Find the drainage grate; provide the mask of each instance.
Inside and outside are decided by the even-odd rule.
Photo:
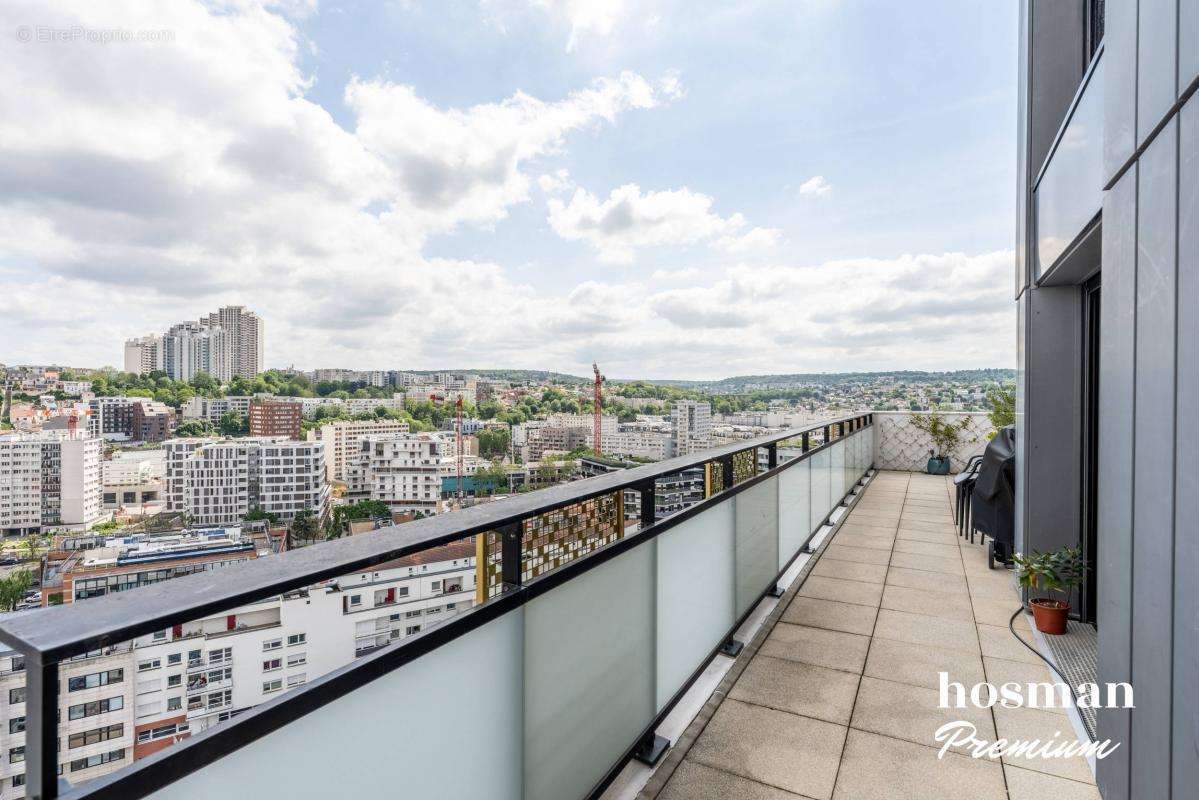
[[[1097,630],[1093,626],[1071,620],[1068,624],[1068,633],[1061,635],[1048,635],[1044,637],[1048,642],[1052,655],[1065,682],[1076,687],[1081,683],[1094,683],[1097,679]],[[1092,708],[1083,709],[1077,709],[1092,740],[1096,739],[1096,710]]]

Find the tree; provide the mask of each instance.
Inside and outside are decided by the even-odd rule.
[[[997,430],[1003,427],[1015,424],[1015,409],[1016,391],[1014,385],[1008,384],[998,386],[987,392],[987,400],[990,406],[990,410],[988,414],[990,420]]]
[[[501,457],[508,453],[510,442],[510,431],[506,428],[486,428],[478,432],[477,436],[481,455],[486,458]]]
[[[220,417],[218,428],[222,435],[231,436],[243,435],[248,433],[248,422],[245,416],[235,411],[228,411]]]
[[[320,522],[309,509],[303,509],[297,512],[291,523],[290,532],[295,539],[308,543],[316,539],[321,534]]]
[[[215,434],[215,430],[207,420],[186,420],[178,425],[175,431],[175,435],[181,437],[190,437],[209,436]]]
[[[265,511],[260,508],[254,508],[249,511],[243,519],[248,522],[254,521],[265,520],[272,526],[278,525],[280,518],[277,513]]]
[[[37,557],[40,544],[39,537],[33,534],[29,534],[21,543],[26,552],[26,557],[31,560]]]
[[[0,579],[0,609],[7,611],[13,611],[23,600],[32,583],[32,572],[28,570],[17,570]]]

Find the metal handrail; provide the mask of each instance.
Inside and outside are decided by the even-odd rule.
[[[866,413],[747,440],[682,457],[610,473],[376,531],[372,535],[326,542],[299,550],[87,600],[81,607],[75,603],[16,614],[0,623],[0,641],[26,656],[30,715],[27,730],[27,783],[29,796],[49,800],[57,797],[57,715],[59,663],[67,658],[270,597],[485,532],[502,532],[504,584],[523,591],[507,592],[466,613],[310,682],[305,689],[250,708],[236,726],[209,730],[186,743],[186,764],[179,745],[143,760],[140,767],[96,779],[70,792],[69,797],[135,797],[144,795],[215,760],[370,681],[482,625],[531,599],[743,490],[873,424],[873,414]],[[624,489],[641,492],[642,523],[639,535],[622,539],[521,586],[521,522],[545,513]],[[654,479],[713,462],[722,463],[723,488],[708,499],[664,520],[654,521]],[[766,447],[770,468],[733,486],[732,461],[735,454]],[[778,465],[777,444],[799,439],[801,456]],[[824,443],[811,448],[809,433],[823,429]]]

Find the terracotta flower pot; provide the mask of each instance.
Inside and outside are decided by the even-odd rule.
[[[1067,633],[1067,618],[1070,607],[1068,603],[1047,598],[1037,598],[1029,601],[1037,629],[1043,633],[1054,635],[1061,635]]]

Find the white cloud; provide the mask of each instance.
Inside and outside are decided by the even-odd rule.
[[[637,249],[664,245],[683,246],[711,242],[725,251],[742,253],[778,242],[779,232],[772,229],[756,228],[747,233],[741,233],[747,223],[739,212],[724,218],[713,211],[714,198],[686,188],[643,192],[637,184],[626,184],[611,191],[606,199],[600,199],[583,188],[577,188],[568,203],[556,197],[548,200],[549,220],[552,228],[564,239],[586,241],[596,249],[601,260],[614,263],[631,263]]]
[[[627,5],[625,0],[529,0],[533,6],[544,8],[563,16],[571,27],[570,37],[566,47],[568,53],[577,49],[581,39],[588,37],[608,37],[627,14]]]
[[[719,248],[733,255],[743,255],[756,252],[768,251],[779,246],[783,242],[782,230],[771,228],[756,227],[742,235],[721,237],[716,243]]]
[[[816,175],[801,184],[799,191],[799,195],[818,197],[826,195],[832,190],[832,185],[828,183],[822,175]]]
[[[538,179],[538,184],[541,190],[548,194],[558,194],[568,191],[573,185],[567,169],[563,168],[550,173],[542,174]]]

